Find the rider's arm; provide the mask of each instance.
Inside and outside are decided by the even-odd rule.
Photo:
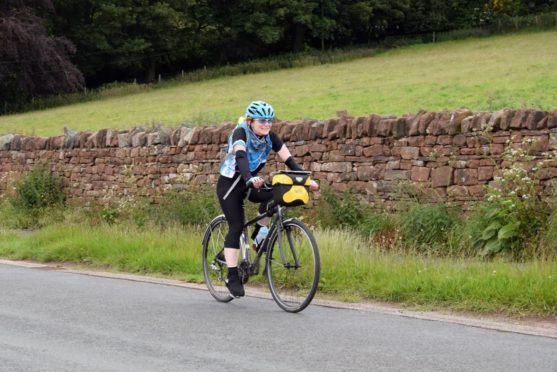
[[[297,171],[304,171],[295,161],[291,155],[290,151],[288,149],[276,134],[271,132],[271,138],[273,142],[273,150],[276,151],[280,159],[287,165],[290,170]],[[310,186],[311,191],[316,191],[320,188],[317,182],[311,179]]]
[[[241,175],[245,183],[247,183],[251,177],[251,173],[249,169],[249,162],[247,157],[246,148],[246,136],[245,131],[241,128],[236,128],[233,134],[233,139],[232,137],[233,145],[233,150],[235,154],[236,164]]]
[[[296,162],[291,155],[291,154],[286,145],[283,145],[281,149],[278,151],[278,155],[281,160],[287,165],[290,170],[299,171],[303,171],[303,170]]]
[[[275,133],[271,132],[271,138],[273,145],[273,149],[278,155],[281,160],[287,165],[290,170],[299,171],[304,170],[296,163],[292,157],[290,152],[286,146],[282,141]]]

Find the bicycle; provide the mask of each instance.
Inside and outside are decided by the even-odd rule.
[[[317,243],[310,229],[301,221],[295,218],[285,218],[284,208],[305,204],[297,202],[284,202],[283,186],[273,177],[272,184],[265,187],[272,189],[274,197],[265,212],[244,223],[243,232],[240,239],[240,259],[238,270],[242,281],[245,285],[251,276],[259,274],[261,257],[265,254],[265,269],[263,273],[266,277],[271,294],[276,303],[285,311],[295,313],[303,310],[310,304],[317,290],[320,273],[320,259]],[[225,286],[226,270],[227,266],[224,257],[224,238],[229,228],[224,215],[219,215],[210,222],[204,235],[202,257],[205,282],[211,294],[218,302],[229,302],[234,298]],[[253,260],[251,250],[248,243],[248,227],[266,217],[272,217],[268,234],[261,244]],[[306,195],[310,172],[281,171],[274,175],[286,175],[293,177],[302,178]]]

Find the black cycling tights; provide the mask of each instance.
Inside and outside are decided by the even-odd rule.
[[[259,213],[265,212],[267,204],[272,198],[272,191],[253,189],[249,189],[241,178],[235,185],[232,190],[230,190],[239,176],[237,172],[234,178],[228,178],[221,175],[217,182],[217,193],[221,207],[225,215],[229,227],[229,231],[225,238],[225,247],[239,249],[239,242],[245,220],[244,203],[246,196],[249,201],[261,204],[259,208]],[[248,190],[250,191],[248,196]]]

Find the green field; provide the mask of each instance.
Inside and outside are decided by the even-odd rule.
[[[273,104],[280,119],[288,120],[306,118],[324,119],[335,116],[337,110],[345,110],[354,115],[363,115],[372,113],[397,115],[422,109],[434,111],[467,107],[475,111],[489,111],[505,108],[536,107],[547,110],[557,106],[557,30],[547,32],[523,33],[484,38],[411,46],[348,62],[283,70],[272,72],[230,77],[191,83],[173,83],[159,89],[144,89],[139,93],[40,111],[0,117],[0,134],[11,133],[33,134],[42,136],[62,134],[64,125],[76,130],[97,130],[103,128],[128,128],[138,125],[162,124],[172,127],[184,122],[197,125],[236,120],[250,100],[257,99],[267,100]]]

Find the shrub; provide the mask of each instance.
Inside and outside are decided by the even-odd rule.
[[[103,220],[104,221],[109,224],[113,224],[117,221],[120,216],[120,212],[117,208],[109,207],[104,207],[101,212],[101,216]]]
[[[35,167],[20,180],[16,186],[16,194],[12,201],[16,208],[22,208],[28,210],[33,210],[40,209],[56,205],[62,205],[65,200],[65,196],[62,190],[61,183],[58,177],[50,171],[50,166],[46,164],[40,164]]]
[[[323,185],[322,193],[323,201],[327,206],[332,216],[329,216],[329,222],[331,226],[356,227],[363,220],[366,206],[363,206],[354,193],[350,193],[349,191],[344,192],[343,196],[339,199],[328,185]]]
[[[358,224],[357,229],[364,234],[374,236],[378,234],[382,234],[389,231],[393,230],[395,226],[393,225],[395,224],[392,216],[388,214],[384,213],[375,212],[371,211],[371,212],[366,213],[362,221]]]
[[[10,228],[29,228],[40,227],[53,222],[58,222],[64,219],[63,215],[65,207],[65,196],[62,190],[59,178],[51,172],[50,167],[46,164],[40,164],[24,175],[19,181],[15,183],[13,195],[5,195],[0,198],[0,220],[2,226]]]
[[[446,238],[450,230],[456,225],[459,220],[454,212],[449,209],[447,205],[443,204],[416,204],[401,215],[400,234],[401,241],[407,244],[422,248],[426,245],[430,245],[443,242]]]
[[[536,144],[532,141],[526,141],[520,148],[516,149],[509,146],[504,151],[503,158],[508,166],[501,169],[501,176],[494,177],[494,182],[486,187],[486,199],[476,207],[477,211],[473,215],[469,222],[470,241],[479,250],[482,256],[493,256],[504,251],[515,259],[523,258],[529,243],[535,242],[539,233],[547,221],[549,206],[539,193],[539,172],[543,165],[544,161],[539,161],[532,165],[535,158],[529,154],[529,146]],[[555,155],[547,154],[548,160]]]
[[[52,223],[63,221],[65,212],[64,195],[57,185],[54,190],[48,188],[48,184],[57,184],[57,182],[48,179],[47,175],[37,175],[38,171],[34,170],[26,175],[14,184],[14,192],[10,194],[6,194],[0,195],[0,226],[3,227],[17,229],[26,229],[45,226]]]
[[[540,253],[546,258],[557,258],[557,207],[556,209],[557,200],[553,200],[553,211],[547,220],[546,227],[541,240],[543,245]]]
[[[394,224],[392,216],[386,213],[379,212],[371,208],[369,204],[361,200],[353,193],[349,191],[344,192],[341,198],[337,197],[330,187],[324,183],[322,186],[322,198],[319,205],[316,209],[319,222],[323,227],[340,227],[350,228],[366,236],[375,236],[384,234],[394,229]]]
[[[159,199],[157,204],[145,206],[142,213],[135,212],[134,221],[142,223],[146,222],[144,216],[160,225],[165,225],[178,223],[182,225],[205,225],[215,216],[222,213],[218,204],[214,188],[207,187],[194,191],[183,191],[179,192],[175,191],[169,192],[165,194]]]

